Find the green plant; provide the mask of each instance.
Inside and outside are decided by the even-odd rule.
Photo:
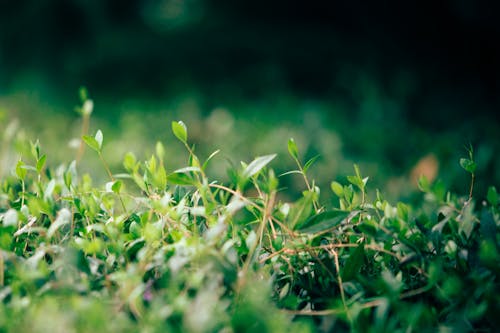
[[[172,132],[185,147],[187,154],[185,167],[168,172],[164,163],[175,156],[166,156],[163,145],[158,143],[152,156],[143,163],[130,152],[123,157],[124,172],[114,174],[105,161],[105,140],[101,131],[90,137],[83,130],[83,141],[99,155],[110,181],[99,186],[73,162],[53,169],[47,167],[47,159],[38,142],[32,143],[17,164],[14,175],[2,178],[0,192],[0,331],[132,331],[213,332],[358,331],[363,332],[461,330],[468,331],[495,330],[499,311],[500,225],[498,193],[490,186],[484,202],[475,201],[472,184],[465,198],[449,192],[440,181],[432,184],[422,178],[419,184],[425,196],[421,205],[414,207],[401,203],[391,204],[377,192],[374,200],[369,199],[367,181],[357,166],[344,184],[331,182],[333,196],[321,191],[307,173],[315,159],[302,164],[298,148],[291,138],[287,148],[298,168],[279,176],[269,167],[277,155],[265,155],[228,170],[230,182],[222,183],[209,177],[207,167],[217,151],[202,160],[190,144],[187,126],[181,121],[171,123]],[[280,179],[299,173],[304,182],[303,196],[292,202],[282,201]],[[459,162],[475,181],[475,163],[471,149],[468,158]],[[89,106],[84,95],[83,104]]]

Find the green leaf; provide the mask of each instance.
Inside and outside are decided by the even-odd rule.
[[[496,189],[494,186],[490,186],[488,189],[487,196],[487,200],[490,205],[494,206],[498,205],[498,194]]]
[[[322,232],[333,228],[337,226],[343,222],[352,212],[341,210],[332,210],[317,214],[307,219],[303,224],[299,225],[296,229],[297,230],[304,233],[308,233],[312,234]],[[357,214],[359,212],[355,211],[353,213]]]
[[[291,156],[295,159],[297,160],[298,158],[298,149],[295,142],[293,138],[290,138],[288,141],[288,151]]]
[[[156,154],[159,160],[162,161],[163,161],[165,154],[165,149],[163,144],[159,141],[158,141],[155,146]]]
[[[429,180],[423,175],[421,175],[418,180],[418,185],[419,189],[423,192],[430,192],[431,188]]]
[[[133,171],[136,167],[136,158],[134,154],[130,152],[127,152],[124,157],[123,165],[126,170],[129,171]]]
[[[221,150],[217,150],[213,152],[206,160],[203,164],[202,169],[203,170],[205,170],[209,164],[209,163],[213,157],[219,153],[220,151]]]
[[[461,158],[460,160],[460,164],[463,169],[472,174],[473,173],[475,172],[476,168],[476,163],[472,160],[471,159]]]
[[[347,176],[347,180],[352,184],[359,188],[361,191],[364,187],[363,180],[360,178],[356,176]]]
[[[111,187],[112,191],[117,194],[119,194],[120,190],[122,186],[122,181],[118,180],[116,182],[115,180]]]
[[[342,277],[344,281],[349,281],[356,277],[360,270],[364,262],[365,258],[364,243],[362,243],[353,251],[355,252],[351,253],[346,262],[342,273]]]
[[[16,165],[15,171],[18,178],[22,180],[26,177],[27,171],[27,170],[25,167],[25,163],[21,160],[19,160]]]
[[[99,143],[94,137],[86,135],[85,134],[82,138],[83,140],[87,145],[98,153],[100,153],[101,152]]]
[[[165,190],[167,183],[167,177],[165,169],[163,166],[164,165],[160,165],[155,175],[155,184],[161,191]]]
[[[256,174],[261,170],[276,157],[276,154],[269,154],[271,155],[260,156],[255,159],[247,166],[243,172],[243,176],[246,178],[252,177]]]
[[[310,216],[313,211],[313,203],[317,196],[317,194],[311,191],[305,191],[302,198],[301,198],[294,203],[287,217],[288,224],[293,230],[297,226],[303,225],[304,223]]]
[[[317,155],[307,161],[304,166],[303,169],[303,171],[305,174],[312,165],[320,156],[321,155]]]
[[[187,174],[183,173],[172,173],[167,176],[167,181],[172,184],[179,185],[194,185],[196,182],[190,177]]]
[[[187,143],[187,128],[185,124],[181,121],[175,122],[174,120],[171,124],[172,129],[173,133],[181,142],[186,143]]]
[[[46,161],[46,155],[44,154],[37,160],[36,167],[37,172],[40,174],[43,169],[45,165]]]
[[[332,181],[331,184],[331,188],[334,193],[339,197],[342,197],[343,195],[343,186],[339,183],[335,181]]]

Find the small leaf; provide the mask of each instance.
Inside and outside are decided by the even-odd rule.
[[[201,169],[198,167],[190,166],[192,167],[186,167],[175,170],[174,173],[180,173],[197,172],[201,172]]]
[[[44,154],[38,159],[36,165],[36,170],[39,172],[37,173],[41,173],[45,165],[46,161],[46,155]]]
[[[111,187],[111,189],[114,193],[119,194],[122,184],[122,181],[116,180],[118,181],[114,181]]]
[[[356,176],[347,176],[347,180],[352,184],[359,188],[361,190],[363,190],[364,186],[363,180],[360,178]]]
[[[91,148],[97,152],[100,153],[100,146],[98,142],[94,137],[86,135],[85,134],[82,138],[85,143]]]
[[[88,92],[86,88],[86,87],[81,86],[83,87],[80,87],[79,92],[79,96],[82,103],[86,101],[88,98]]]
[[[163,191],[166,187],[167,183],[167,177],[165,169],[163,166],[164,165],[160,165],[155,175],[155,184],[159,189]]]
[[[308,219],[301,225],[296,229],[299,231],[312,234],[325,231],[333,228],[340,224],[352,214],[356,214],[359,212],[355,211],[351,212],[342,210],[332,210],[317,214],[313,216]]]
[[[181,142],[186,143],[187,141],[187,128],[185,124],[181,121],[175,122],[174,120],[171,124],[172,129],[173,133]]]
[[[364,262],[365,257],[364,244],[365,243],[361,243],[354,251],[354,252],[350,254],[345,264],[344,269],[342,273],[342,278],[346,281],[353,280],[359,272]]]
[[[309,191],[305,191],[302,198],[298,199],[292,206],[287,216],[288,224],[292,230],[297,226],[305,225],[304,224],[310,216],[313,211],[313,203],[317,196],[315,192]]]
[[[207,167],[212,158],[220,152],[220,150],[217,150],[213,152],[206,160],[203,164],[202,168],[204,171]]]
[[[488,189],[487,196],[487,200],[490,205],[494,206],[498,205],[498,194],[496,189],[494,186],[490,186]]]
[[[102,148],[103,138],[103,134],[101,130],[99,130],[96,132],[95,139],[98,144],[99,148],[100,151]]]
[[[251,162],[245,169],[242,175],[246,178],[252,177],[256,174],[261,170],[276,157],[276,154],[270,154],[272,155],[267,155],[259,157],[258,157]]]
[[[187,175],[188,174],[182,173],[172,173],[167,176],[167,181],[172,184],[179,185],[194,185],[196,182]]]
[[[295,159],[297,160],[298,158],[298,149],[295,142],[293,138],[290,138],[288,141],[288,151],[291,156]]]
[[[27,170],[25,167],[25,163],[21,160],[19,160],[16,165],[15,171],[18,178],[22,180],[26,177],[27,171]]]
[[[460,160],[460,164],[463,169],[470,173],[474,173],[476,169],[476,164],[473,160],[464,158],[461,158]]]
[[[134,154],[130,152],[127,152],[124,157],[123,165],[126,170],[128,171],[132,171],[135,169],[136,165],[136,158]]]
[[[418,180],[418,185],[419,189],[423,192],[429,192],[431,189],[429,180],[423,175],[421,175]]]
[[[342,197],[343,195],[343,186],[339,183],[335,181],[332,181],[331,184],[331,188],[334,193],[339,197]]]
[[[165,153],[165,149],[163,144],[159,141],[158,141],[155,146],[156,154],[159,160],[162,161],[164,159]]]
[[[304,166],[303,169],[303,171],[305,174],[312,165],[320,156],[321,155],[317,155],[307,161]]]

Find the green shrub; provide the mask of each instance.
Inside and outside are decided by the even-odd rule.
[[[0,192],[0,331],[111,332],[264,332],[351,331],[369,332],[426,331],[494,331],[499,321],[500,301],[499,273],[500,269],[499,200],[495,187],[491,187],[482,202],[474,196],[475,163],[472,152],[459,162],[472,178],[466,197],[450,193],[441,182],[430,183],[423,177],[419,183],[424,198],[418,206],[387,202],[378,191],[371,201],[367,181],[357,166],[344,184],[332,181],[330,189],[321,189],[307,176],[314,159],[302,165],[298,148],[292,138],[288,143],[288,150],[298,169],[277,176],[270,166],[277,155],[265,155],[228,170],[230,182],[225,184],[207,176],[207,167],[216,152],[204,160],[198,157],[189,142],[188,130],[183,122],[172,122],[172,132],[187,149],[186,167],[172,171],[165,170],[165,160],[180,157],[166,156],[162,143],[157,143],[155,155],[142,163],[130,152],[123,159],[124,173],[113,173],[106,164],[103,133],[99,130],[93,137],[83,133],[83,141],[98,154],[110,181],[96,186],[88,174],[82,174],[77,160],[54,169],[47,167],[47,159],[38,142],[31,144],[17,164],[12,175],[2,178]],[[285,202],[279,179],[297,174],[305,181],[302,196],[294,202]],[[83,107],[84,118],[92,113]]]

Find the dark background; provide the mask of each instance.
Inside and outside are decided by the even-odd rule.
[[[451,150],[459,151],[469,143],[480,149],[485,145],[484,169],[496,182],[499,178],[498,167],[500,104],[500,41],[499,6],[497,1],[329,1],[135,0],[131,1],[71,0],[0,1],[0,94],[5,95],[35,91],[37,95],[57,102],[70,114],[78,88],[84,84],[96,100],[112,102],[130,96],[142,100],[167,100],[194,89],[203,99],[203,114],[220,104],[264,103],[278,96],[290,96],[299,101],[319,101],[332,107],[323,112],[328,121],[343,123],[334,128],[342,136],[344,153],[358,160],[362,156],[393,165],[397,170],[407,168],[427,151],[434,151],[444,160],[453,156]],[[303,111],[281,108],[274,117],[290,118]],[[235,117],[246,117],[251,120],[260,117],[233,110]],[[110,119],[120,111],[107,111]],[[374,147],[377,142],[386,147],[381,150]]]

